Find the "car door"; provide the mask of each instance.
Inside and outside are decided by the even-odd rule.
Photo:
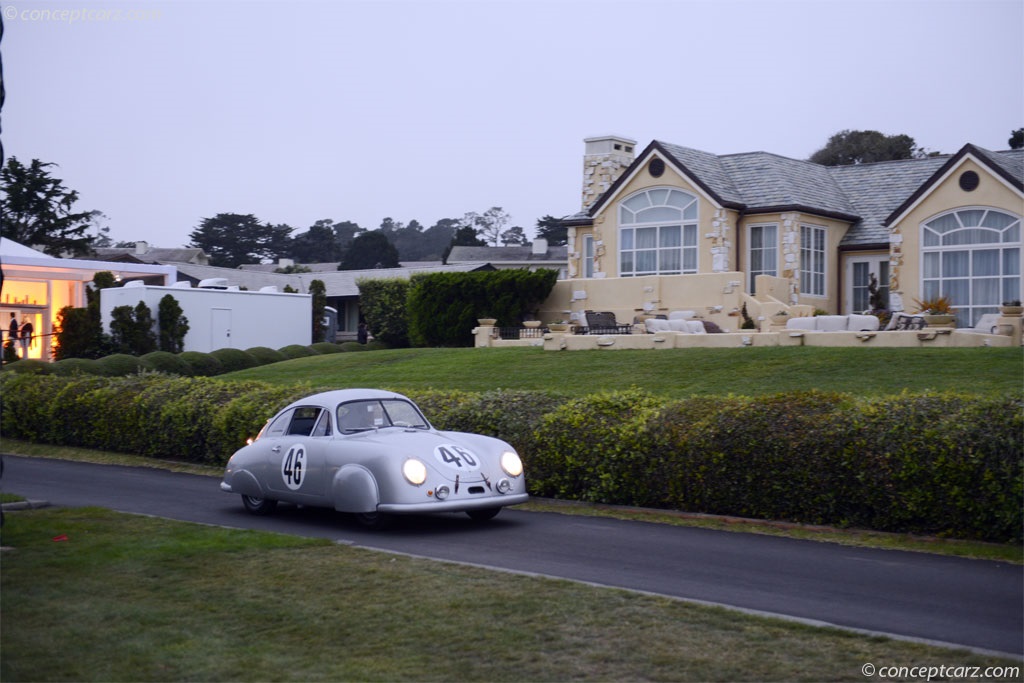
[[[318,406],[299,406],[282,415],[269,426],[266,434],[259,441],[266,441],[264,480],[272,493],[277,499],[310,504],[321,504],[326,486],[325,466],[329,444],[333,434],[330,412]]]

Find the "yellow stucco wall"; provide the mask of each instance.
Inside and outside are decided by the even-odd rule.
[[[943,179],[932,188],[919,202],[890,226],[893,242],[890,260],[890,307],[897,311],[914,309],[913,300],[920,297],[922,277],[920,263],[922,224],[944,213],[954,210],[968,208],[994,208],[1009,212],[1019,217],[1024,215],[1024,202],[1019,193],[968,156]],[[959,187],[959,178],[965,171],[974,171],[979,175],[980,183],[975,190],[968,192]]]

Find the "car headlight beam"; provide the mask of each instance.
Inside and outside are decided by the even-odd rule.
[[[414,458],[409,458],[403,463],[402,470],[404,476],[409,483],[417,486],[421,485],[426,481],[427,475],[427,469],[423,462]]]
[[[500,463],[503,470],[511,477],[519,477],[523,472],[523,465],[521,460],[517,453],[513,451],[506,451],[501,454]]]

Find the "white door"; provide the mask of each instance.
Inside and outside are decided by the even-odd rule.
[[[216,350],[222,348],[229,348],[233,347],[231,340],[231,331],[232,309],[213,308],[211,311],[211,343],[210,350]]]
[[[852,256],[847,259],[845,279],[844,314],[859,313],[871,309],[869,287],[870,275],[874,275],[878,281],[878,290],[882,296],[883,308],[889,308],[889,255],[874,255],[872,256]]]

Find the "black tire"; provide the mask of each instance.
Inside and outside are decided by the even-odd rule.
[[[358,523],[365,528],[372,530],[381,530],[387,528],[391,520],[390,516],[379,512],[371,512],[369,513],[355,513],[354,516]]]
[[[501,509],[500,507],[495,507],[493,508],[486,508],[469,510],[465,512],[471,519],[478,522],[482,522],[490,520],[497,516]]]
[[[267,515],[274,511],[277,505],[277,500],[261,498],[242,494],[241,496],[243,505],[250,514],[262,516]]]

